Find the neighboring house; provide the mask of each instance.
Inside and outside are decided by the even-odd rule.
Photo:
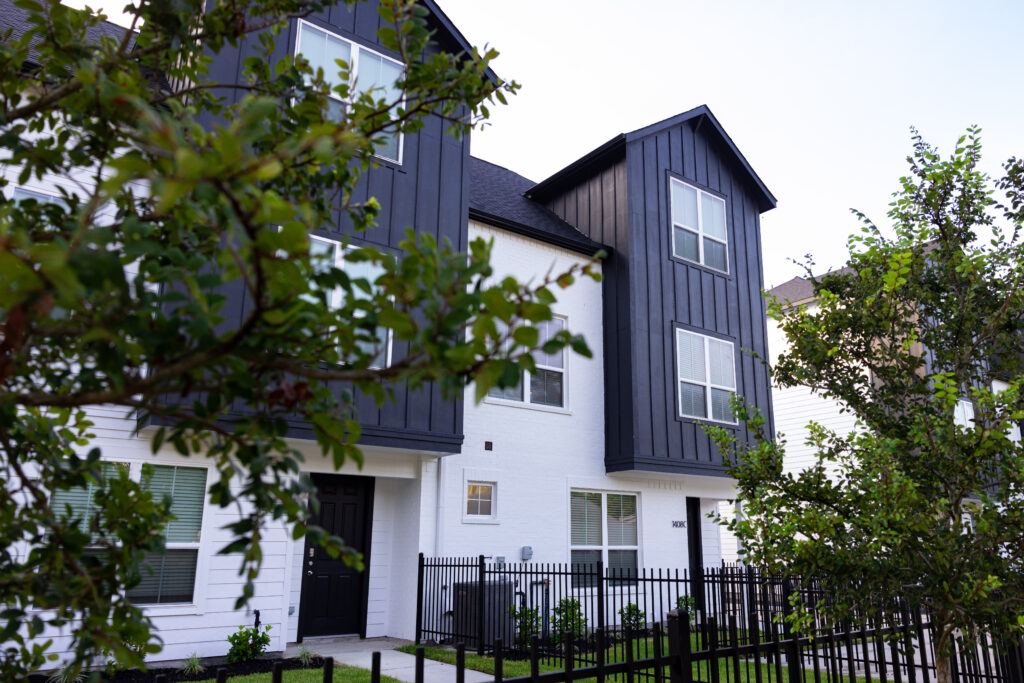
[[[413,392],[396,386],[396,401],[378,408],[370,399],[359,406],[365,464],[361,470],[351,463],[336,474],[301,421],[289,426],[325,505],[316,521],[367,555],[366,572],[355,573],[276,526],[263,535],[264,562],[248,612],[233,610],[238,591],[238,556],[216,554],[228,539],[223,527],[236,513],[211,506],[203,495],[212,478],[202,460],[181,458],[166,446],[151,456],[151,428],[134,434],[136,423],[123,409],[91,408],[103,457],[137,475],[144,461],[157,464],[157,482],[172,495],[178,520],[168,531],[168,553],[131,597],[148,608],[165,644],[161,659],[224,655],[226,635],[260,609],[262,622],[272,626],[272,651],[308,637],[348,634],[411,637],[415,631],[417,555],[478,555],[518,563],[524,546],[533,548],[533,563],[592,563],[618,568],[697,568],[722,561],[718,530],[706,515],[733,494],[721,457],[701,426],[721,425],[745,436],[729,411],[728,398],[736,391],[771,416],[768,371],[743,349],[766,355],[767,335],[762,289],[760,214],[775,206],[774,199],[707,107],[700,107],[611,140],[539,184],[469,155],[469,142],[446,135],[441,120],[429,120],[422,131],[390,141],[359,187],[382,204],[378,227],[354,239],[395,250],[407,225],[465,249],[472,237],[494,239],[494,272],[527,281],[605,251],[602,285],[585,280],[560,293],[549,333],[563,326],[586,336],[595,354],[591,360],[567,352],[537,359],[539,372],[514,389],[495,390],[481,404],[443,399],[437,387]],[[294,23],[279,39],[279,55],[300,50],[325,63],[358,51],[360,63],[375,61],[385,73],[395,58],[376,42],[379,16],[371,3],[337,7]],[[469,45],[433,2],[425,1],[442,49],[466,49]],[[227,78],[247,54],[245,45],[219,55],[210,68],[214,78]],[[343,218],[315,234],[315,248],[329,250],[352,229]],[[60,178],[23,189],[50,195]],[[54,502],[89,505],[87,490]],[[233,299],[228,312],[240,318],[245,302]],[[387,352],[399,359],[407,350],[396,341]]]

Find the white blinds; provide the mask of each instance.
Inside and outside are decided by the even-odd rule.
[[[339,73],[340,69],[335,60],[342,60],[351,67],[351,47],[348,43],[329,34],[304,23],[300,23],[299,40],[299,51],[307,60],[314,70],[318,68],[323,69],[325,82],[334,87],[344,82]]]
[[[735,367],[733,355],[733,344],[713,339],[708,339],[708,345],[710,372],[710,383],[716,385],[735,389]]]
[[[680,379],[694,381],[702,383],[706,382],[706,375],[703,337],[680,330],[677,336],[677,349],[679,372]]]
[[[601,493],[575,492],[571,492],[571,544],[575,546],[602,545],[601,500]]]
[[[637,512],[636,497],[632,495],[618,494],[607,494],[608,546],[634,546],[638,544],[637,529]]]
[[[177,518],[168,523],[166,531],[166,542],[171,543],[194,543],[200,540],[204,502],[206,489],[206,469],[202,468],[167,466],[155,466],[149,488],[156,497],[167,495],[172,499],[171,513]]]
[[[105,485],[105,480],[119,476],[119,470],[127,470],[129,464],[105,461],[100,463],[100,470],[102,479],[99,483],[89,482],[85,487],[66,490],[55,490],[51,497],[50,508],[62,513],[70,506],[72,518],[79,518],[79,527],[83,532],[87,532],[89,527],[89,521],[96,510],[95,494]]]

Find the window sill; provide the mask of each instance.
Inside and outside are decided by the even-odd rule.
[[[703,418],[677,415],[676,420],[680,422],[684,422],[711,426],[722,427],[735,430],[739,430],[740,426],[738,422],[728,422],[720,421],[708,418]]]
[[[464,516],[462,520],[462,524],[494,525],[500,524],[500,521],[494,517],[483,517],[477,518],[469,516]]]
[[[204,611],[195,603],[169,603],[165,604],[153,604],[135,605],[143,610],[147,617],[193,616],[203,615]]]
[[[730,280],[734,277],[732,271],[724,271],[693,261],[677,256],[674,254],[670,254],[670,260],[676,263],[690,267]]]
[[[530,403],[523,401],[516,401],[487,396],[483,399],[482,403],[494,405],[550,413],[564,415],[573,415],[572,411],[569,408]]]

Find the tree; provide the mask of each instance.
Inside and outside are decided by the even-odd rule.
[[[789,345],[772,370],[778,386],[805,385],[821,396],[837,399],[858,418],[858,428],[847,436],[811,423],[811,443],[817,451],[817,464],[795,474],[782,471],[785,444],[766,431],[766,421],[737,401],[736,409],[755,434],[750,447],[733,443],[721,429],[716,432],[719,445],[730,450],[745,518],[734,523],[751,563],[821,581],[833,603],[815,606],[839,620],[877,615],[886,601],[899,596],[929,610],[936,626],[939,682],[950,681],[949,654],[954,637],[972,638],[983,631],[1005,640],[1020,638],[1024,603],[1024,454],[1017,425],[1024,416],[1022,366],[1024,331],[1024,248],[1020,239],[1024,212],[1024,163],[1014,158],[1003,164],[1004,174],[995,183],[980,170],[980,130],[972,127],[946,159],[914,132],[908,171],[887,212],[893,228],[886,234],[861,213],[862,232],[850,238],[847,267],[818,278],[812,277],[816,307],[790,307],[784,302],[769,302],[769,313],[778,320]],[[973,402],[974,422],[957,424],[953,412],[961,398]],[[994,390],[992,381],[1006,381],[1005,391]],[[1005,194],[1004,204],[996,201],[996,190]]]
[[[219,2],[142,0],[132,11],[137,32],[90,39],[100,18],[47,1],[18,0],[33,28],[0,44],[0,139],[5,165],[24,179],[52,174],[73,180],[79,188],[58,202],[0,201],[0,449],[5,495],[0,496],[0,678],[13,681],[47,661],[50,644],[38,641],[46,626],[71,625],[76,667],[103,650],[125,667],[140,664],[139,653],[160,649],[148,620],[121,592],[140,581],[140,562],[147,552],[162,550],[169,503],[101,464],[85,408],[102,402],[132,409],[143,423],[156,420],[153,449],[169,443],[181,453],[212,460],[220,477],[210,488],[213,504],[249,506],[231,528],[235,540],[222,551],[243,554],[240,607],[251,595],[260,564],[260,536],[268,520],[283,520],[358,565],[341,540],[304,525],[313,488],[298,472],[302,456],[285,442],[286,417],[299,416],[314,427],[317,443],[338,468],[349,458],[362,463],[354,393],[388,401],[396,381],[415,388],[434,381],[452,398],[473,381],[479,398],[492,386],[512,384],[533,367],[531,352],[571,348],[588,355],[585,340],[566,331],[541,341],[535,323],[550,319],[555,290],[596,272],[589,264],[531,284],[491,280],[489,244],[478,239],[463,253],[410,230],[397,259],[369,246],[346,251],[347,262],[379,264],[380,278],[351,277],[311,249],[308,233],[341,209],[359,231],[372,228],[379,208],[375,200],[355,202],[353,189],[390,133],[414,134],[428,117],[442,117],[454,135],[465,135],[518,85],[491,80],[487,66],[497,53],[429,54],[425,10],[411,0],[380,0],[380,40],[406,64],[396,89],[353,90],[341,61],[336,75],[313,69],[303,58],[274,58],[273,44],[287,21],[325,8],[323,0],[256,0]],[[206,68],[225,47],[244,40],[254,49],[237,84],[215,82]],[[52,492],[97,485],[96,510],[82,519],[47,504]],[[413,350],[382,368],[375,362],[382,327]],[[252,305],[238,326],[224,321],[224,301],[243,292]],[[329,91],[347,103],[341,116],[328,109]],[[340,380],[351,388],[340,396],[327,385]],[[228,411],[239,402],[249,407],[244,415]]]

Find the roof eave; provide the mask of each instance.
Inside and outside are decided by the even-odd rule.
[[[524,193],[525,197],[542,203],[551,197],[556,196],[562,188],[573,186],[583,179],[608,166],[612,162],[625,154],[626,135],[619,134],[600,146],[544,180],[538,183]]]
[[[434,0],[419,0],[435,17],[440,25],[452,36],[467,55],[472,53],[473,46],[448,17]],[[499,86],[503,82],[489,66],[484,73],[494,86]]]
[[[548,232],[519,222],[509,220],[488,212],[470,207],[469,212],[469,218],[511,232],[572,251],[588,257],[594,257],[599,251],[611,252],[611,248],[589,240],[583,236],[581,240],[575,240]]]

